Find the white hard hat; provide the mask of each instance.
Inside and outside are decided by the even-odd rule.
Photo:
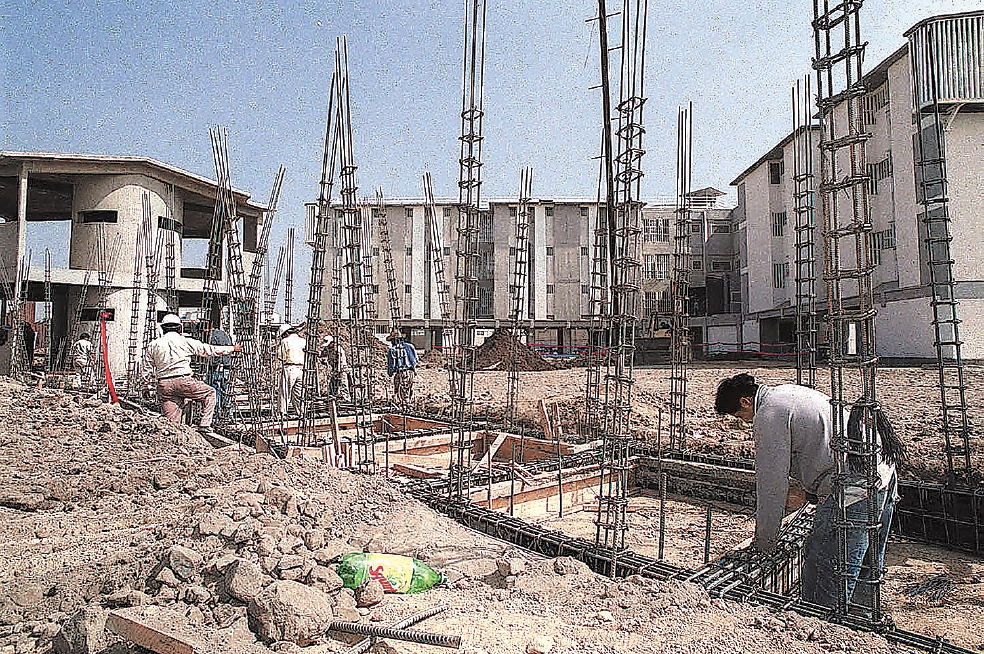
[[[181,321],[179,317],[173,313],[165,314],[160,323],[161,326],[170,325],[181,325]]]
[[[323,345],[328,346],[326,345],[331,345],[334,341],[335,339],[330,335],[326,335],[323,340]]]
[[[294,328],[288,323],[284,323],[279,327],[278,332],[278,337],[282,337],[289,331]]]

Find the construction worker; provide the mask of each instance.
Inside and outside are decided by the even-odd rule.
[[[750,374],[741,374],[723,380],[718,386],[715,407],[718,414],[730,414],[752,423],[756,455],[756,525],[753,548],[771,554],[776,548],[792,477],[818,504],[812,529],[806,540],[801,578],[803,600],[830,608],[837,607],[839,591],[837,523],[841,521],[839,502],[834,486],[838,458],[843,455],[832,450],[833,429],[830,397],[814,389],[790,384],[771,387],[757,384]],[[877,475],[875,524],[879,525],[878,541],[870,544],[865,526],[869,520],[863,460],[857,455],[847,455],[846,464],[855,482],[848,481],[844,492],[847,524],[846,562],[848,599],[863,615],[871,604],[871,587],[882,569],[885,549],[897,494],[896,467],[906,461],[905,449],[882,410],[876,406],[873,410],[880,452]],[[845,418],[847,442],[855,450],[861,447],[864,409],[856,404]],[[866,567],[866,551],[875,547],[873,569]]]
[[[216,390],[216,403],[219,416],[227,416],[231,404],[231,400],[226,392],[226,385],[228,381],[232,362],[231,355],[221,355],[209,359],[206,371],[206,382]],[[234,344],[231,336],[217,324],[213,324],[208,341],[210,345],[219,346],[229,346]]]
[[[413,389],[418,361],[416,350],[412,344],[404,340],[404,335],[397,329],[393,329],[387,338],[391,345],[387,352],[387,373],[393,380],[395,397],[400,404],[406,406],[412,401]]]
[[[344,350],[337,339],[329,335],[323,340],[320,356],[325,363],[327,370],[328,384],[327,395],[342,401],[348,401],[350,397],[349,386],[349,376],[350,370]]]
[[[199,428],[202,432],[211,433],[211,426],[216,404],[216,392],[214,388],[192,376],[191,362],[192,356],[215,357],[241,351],[241,345],[215,346],[181,335],[182,323],[176,314],[166,314],[159,325],[164,335],[150,342],[144,355],[144,379],[157,378],[157,393],[163,415],[174,422],[179,423],[182,410],[187,400],[203,402],[203,407]]]
[[[83,388],[89,385],[92,381],[93,369],[93,357],[94,347],[92,342],[88,333],[82,333],[70,349],[69,356],[72,362],[74,372],[73,383],[73,388]]]
[[[281,415],[285,417],[291,414],[300,415],[300,409],[303,373],[305,358],[306,339],[297,334],[296,327],[284,323],[279,329],[278,334],[280,342],[277,350],[278,358],[282,366],[281,382],[279,398],[279,404]]]

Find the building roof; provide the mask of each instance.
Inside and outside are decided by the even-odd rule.
[[[984,10],[971,11],[951,14],[944,14],[929,17],[920,21],[903,33],[904,37],[908,38],[913,32],[930,23],[945,20],[957,18],[966,18],[971,17],[984,16]]]
[[[12,162],[39,162],[43,168],[37,172],[48,173],[60,173],[66,171],[58,169],[74,166],[104,166],[120,172],[133,172],[124,170],[142,167],[159,175],[163,173],[170,178],[175,178],[178,183],[204,195],[213,195],[217,185],[215,181],[148,157],[136,156],[33,152],[0,151],[0,167]],[[237,189],[232,189],[238,203],[244,203],[252,209],[265,210],[266,206],[250,200],[250,196],[247,192]]]
[[[736,186],[740,184],[742,180],[767,161],[782,159],[782,154],[785,146],[793,140],[794,134],[791,132],[759,159],[740,174],[729,184],[732,186]],[[812,129],[819,130],[818,125],[813,125]],[[804,127],[799,130],[801,132],[808,128]]]

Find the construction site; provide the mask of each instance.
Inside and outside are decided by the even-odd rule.
[[[335,40],[319,179],[311,181],[304,226],[289,226],[279,249],[271,244],[275,224],[301,207],[279,207],[286,167],[277,170],[265,205],[234,186],[229,129],[209,130],[214,180],[147,157],[0,151],[0,654],[429,652],[452,648],[470,654],[984,652],[984,442],[984,286],[979,278],[984,118],[984,11],[933,17],[910,27],[895,54],[873,67],[865,62],[864,3],[813,1],[812,70],[790,92],[788,136],[735,178],[737,206],[722,207],[723,191],[693,185],[695,107],[676,107],[675,189],[670,200],[647,201],[640,188],[645,171],[667,163],[647,160],[647,2],[636,0],[592,6],[598,61],[598,188],[564,201],[534,187],[534,169],[522,168],[514,198],[483,197],[486,2],[465,0],[457,197],[436,198],[431,173],[422,172],[419,198],[390,199],[359,184],[348,41]],[[758,388],[823,394],[821,442],[832,463],[824,484],[795,476],[811,449],[797,450],[798,422],[786,420],[781,525],[768,552],[756,540],[765,505],[762,390],[735,399],[741,409],[721,409],[722,381],[748,372]],[[404,593],[380,566],[352,585],[344,568],[354,554],[403,556],[434,573],[434,586]],[[808,572],[828,511],[830,603],[815,603]],[[885,477],[890,431],[906,453]],[[167,384],[178,379],[206,388],[183,396]],[[294,270],[298,248],[309,248],[310,270]],[[160,362],[178,347],[196,354]]]

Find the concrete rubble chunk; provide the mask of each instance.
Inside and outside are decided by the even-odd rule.
[[[333,593],[341,589],[345,583],[332,568],[320,565],[315,565],[309,576],[312,583],[318,584],[326,592]]]
[[[326,631],[334,616],[329,597],[318,590],[293,581],[278,581],[271,584],[248,604],[249,627],[265,642],[287,640],[302,646],[310,645],[322,634]]]
[[[254,599],[261,592],[263,585],[263,574],[258,565],[243,559],[237,559],[226,568],[223,582],[226,593],[230,596],[242,602],[247,603]]]
[[[357,607],[363,608],[375,606],[383,600],[384,596],[384,591],[382,586],[378,580],[373,579],[369,579],[364,582],[355,590],[355,594]]]
[[[552,638],[545,636],[538,636],[528,643],[526,647],[526,654],[549,654],[553,651],[555,643]]]
[[[213,511],[201,517],[198,524],[198,531],[201,536],[216,535],[223,535],[223,532],[229,531],[229,533],[237,527],[236,523],[230,518],[224,514]]]
[[[527,567],[527,563],[525,559],[514,557],[497,559],[496,563],[499,574],[506,577],[516,576],[526,571]]]
[[[178,545],[173,545],[168,552],[168,565],[177,577],[181,579],[187,579],[195,575],[201,570],[203,563],[203,559],[202,555],[195,551]]]
[[[266,503],[274,507],[283,513],[286,513],[288,504],[294,497],[293,492],[289,489],[278,486],[274,486],[269,488],[264,494],[264,499]],[[296,499],[294,505],[296,509]]]
[[[53,648],[56,654],[93,654],[105,648],[105,639],[104,634],[107,612],[97,607],[84,607],[74,614],[61,628],[53,640]]]

